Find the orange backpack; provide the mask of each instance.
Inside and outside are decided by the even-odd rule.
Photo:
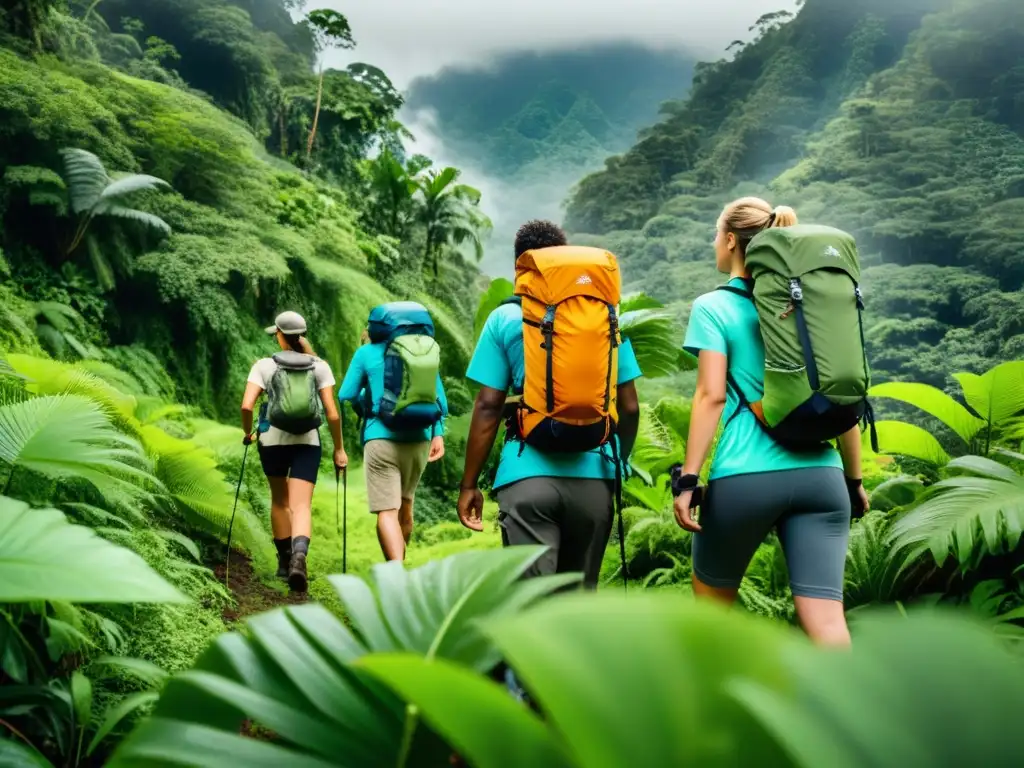
[[[514,292],[522,307],[525,374],[522,397],[509,427],[514,437],[542,451],[562,453],[588,451],[606,444],[615,431],[617,423],[616,395],[620,338],[617,313],[622,284],[615,256],[603,249],[577,246],[557,246],[525,252],[517,260]]]

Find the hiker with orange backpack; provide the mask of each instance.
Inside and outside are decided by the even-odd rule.
[[[851,515],[863,515],[869,502],[861,481],[861,420],[873,421],[867,398],[869,374],[864,348],[861,316],[864,308],[856,244],[849,234],[829,227],[799,225],[791,207],[772,207],[760,198],[742,198],[727,205],[720,217],[715,242],[717,268],[731,276],[726,284],[694,301],[683,347],[698,357],[698,375],[684,463],[673,468],[672,486],[677,524],[693,533],[693,587],[696,596],[732,604],[753,554],[771,530],[776,529],[786,557],[797,616],[806,633],[817,643],[845,647],[851,642],[843,610],[844,570]],[[707,489],[700,488],[698,478],[724,413],[725,423],[715,451]],[[836,439],[839,451],[828,444]]]
[[[516,270],[515,296],[493,311],[485,323],[466,375],[481,386],[473,411],[458,504],[459,519],[466,528],[482,531],[483,497],[477,483],[504,416],[509,389],[519,398],[506,417],[506,438],[495,480],[503,546],[542,544],[549,548],[525,575],[582,571],[584,588],[595,589],[613,522],[617,486],[635,439],[639,420],[639,403],[634,382],[642,374],[629,341],[621,341],[617,315],[620,298],[620,277],[615,257],[602,249],[568,246],[564,232],[551,222],[533,220],[520,227],[515,240]]]

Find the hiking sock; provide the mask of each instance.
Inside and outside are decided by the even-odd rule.
[[[299,553],[308,554],[310,538],[306,536],[296,536],[291,541],[291,548],[292,552]]]
[[[277,551],[278,561],[278,567],[276,575],[279,577],[287,577],[292,548],[292,542],[290,537],[273,540]]]

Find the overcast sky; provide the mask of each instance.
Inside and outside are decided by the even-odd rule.
[[[362,60],[382,68],[403,91],[415,76],[432,74],[445,65],[483,63],[495,54],[513,50],[546,49],[617,40],[641,41],[654,46],[685,46],[702,57],[715,58],[734,38],[750,39],[748,29],[762,13],[795,6],[793,0],[575,0],[365,0],[351,3],[338,0],[307,0],[306,11],[319,7],[332,7],[348,16],[357,45],[355,50],[329,53],[327,63],[336,66]]]

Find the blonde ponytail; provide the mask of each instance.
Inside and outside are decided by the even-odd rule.
[[[797,215],[793,208],[781,205],[774,208],[763,199],[755,197],[745,197],[735,200],[726,206],[719,219],[719,227],[722,231],[734,234],[739,244],[741,252],[745,253],[746,246],[753,237],[764,229],[774,227],[789,227],[797,224]]]

